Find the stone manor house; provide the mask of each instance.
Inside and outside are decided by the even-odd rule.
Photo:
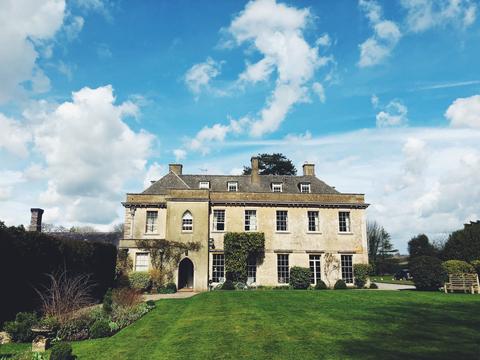
[[[128,248],[135,271],[147,271],[151,266],[149,253],[136,247],[136,239],[163,239],[180,242],[198,242],[202,245],[198,251],[185,251],[174,271],[174,279],[179,289],[189,289],[203,291],[225,280],[225,260],[223,252],[223,238],[226,232],[263,232],[265,236],[265,257],[261,263],[248,263],[248,284],[273,286],[286,285],[289,281],[289,269],[293,266],[310,267],[312,284],[321,279],[332,284],[340,277],[353,286],[353,263],[368,263],[365,210],[367,206],[363,194],[340,193],[316,177],[314,164],[303,164],[303,176],[259,175],[259,159],[254,156],[251,160],[252,175],[183,175],[181,164],[171,164],[167,175],[155,182],[142,193],[128,194],[123,204],[126,209],[124,238],[120,242],[120,248]],[[327,255],[336,259],[337,271],[325,273],[324,260]]]

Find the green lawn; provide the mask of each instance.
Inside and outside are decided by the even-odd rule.
[[[393,279],[393,275],[376,275],[371,277],[371,281],[377,283],[386,283],[397,284],[410,285],[414,285],[413,281],[407,280],[395,280]]]
[[[157,303],[157,308],[132,325],[110,338],[73,343],[74,352],[81,359],[303,359],[331,358],[336,359],[476,359],[480,353],[480,296],[463,294],[451,294],[401,291],[348,290],[344,291],[271,291],[217,292],[203,293],[192,298],[180,300],[162,300]],[[5,352],[0,346],[0,353],[12,352],[12,346]]]

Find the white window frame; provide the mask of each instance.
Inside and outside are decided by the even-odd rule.
[[[255,258],[248,258],[247,261],[247,284],[249,285],[257,282],[257,259]]]
[[[244,230],[247,232],[257,231],[258,227],[258,223],[257,210],[253,209],[246,209],[244,212]],[[252,214],[254,217],[254,221],[252,221]]]
[[[219,282],[223,282],[225,279],[225,255],[222,253],[218,254],[213,254],[212,257],[212,282],[219,283]]]
[[[210,189],[210,182],[208,181],[200,181],[199,184],[199,189]]]
[[[311,193],[311,184],[309,183],[301,183],[300,186],[300,192],[303,193]]]
[[[277,282],[281,284],[288,284],[289,282],[289,254],[277,254]]]
[[[351,233],[351,221],[350,212],[348,211],[339,211],[338,216],[338,229],[339,233]]]
[[[149,253],[147,252],[139,252],[135,253],[135,271],[140,271],[145,272],[149,270]],[[140,257],[144,257],[141,260]]]
[[[281,183],[272,183],[271,186],[272,192],[281,192],[279,193],[283,192],[283,184]]]
[[[158,211],[152,210],[148,210],[146,211],[145,232],[147,234],[156,234],[158,231]],[[150,215],[155,215],[153,216],[148,216]]]
[[[317,210],[308,210],[307,213],[307,232],[312,233],[316,233],[320,232],[320,226],[319,211]],[[311,214],[316,214],[316,218],[315,216],[312,222],[311,220],[312,220],[310,217]],[[311,227],[312,223],[313,225],[313,227]]]
[[[183,214],[182,219],[182,232],[193,232],[193,216],[190,211],[187,211]]]
[[[310,255],[309,256],[309,264],[311,275],[310,279],[311,284],[317,284],[318,281],[321,280],[321,255],[319,254],[312,254]]]
[[[341,270],[342,278],[345,282],[347,284],[353,284],[354,282],[353,269],[353,255],[351,254],[342,254],[341,257]]]
[[[234,181],[236,182],[227,182],[227,188],[228,192],[238,192],[238,182]]]
[[[227,212],[223,209],[214,209],[213,212],[213,219],[212,223],[214,232],[225,232],[226,230],[226,218],[225,213]],[[223,225],[223,229],[219,229],[219,225]],[[219,217],[221,221],[219,221]]]
[[[288,225],[289,227],[288,220],[288,210],[276,210],[276,228],[275,226],[276,232],[288,232]],[[281,229],[284,227],[282,226],[280,226],[280,230],[278,226],[282,224],[278,222],[281,221],[283,221],[283,213],[285,213],[285,220],[284,218],[285,224],[285,229]]]

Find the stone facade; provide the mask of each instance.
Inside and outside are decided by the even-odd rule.
[[[163,239],[180,242],[198,242],[201,246],[200,251],[190,251],[182,256],[180,263],[174,267],[174,280],[180,288],[184,283],[185,271],[190,271],[187,264],[193,264],[193,277],[187,286],[197,291],[204,291],[221,279],[222,271],[223,237],[226,232],[245,232],[246,211],[253,211],[256,231],[265,233],[265,256],[262,263],[252,264],[249,282],[259,285],[275,286],[284,284],[287,279],[280,275],[278,265],[284,265],[283,269],[295,266],[311,267],[313,282],[319,277],[332,285],[338,279],[343,277],[351,283],[351,264],[368,262],[365,210],[367,206],[363,194],[342,194],[315,177],[314,164],[303,165],[304,176],[275,176],[258,174],[258,160],[252,157],[252,176],[182,175],[182,165],[172,164],[169,173],[140,194],[128,194],[125,203],[125,227],[124,238],[120,242],[120,248],[128,248],[136,270],[147,270],[151,265],[147,254],[136,246],[136,239]],[[332,254],[340,266],[337,271],[326,273],[324,259],[327,253]],[[191,217],[193,227],[192,231],[182,228],[183,216]],[[281,192],[273,192],[273,184],[283,184]],[[282,223],[277,216],[285,216],[286,220]]]

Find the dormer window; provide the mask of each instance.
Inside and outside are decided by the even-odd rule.
[[[227,188],[229,192],[237,192],[238,190],[238,182],[228,182],[227,184]]]
[[[210,184],[209,181],[201,181],[199,184],[199,189],[208,189],[210,188]]]
[[[311,192],[311,188],[310,183],[301,183],[300,186],[300,192],[303,193],[309,193]]]
[[[283,187],[282,185],[284,184],[280,183],[272,183],[271,188],[272,186],[272,192],[281,192],[283,191]]]

